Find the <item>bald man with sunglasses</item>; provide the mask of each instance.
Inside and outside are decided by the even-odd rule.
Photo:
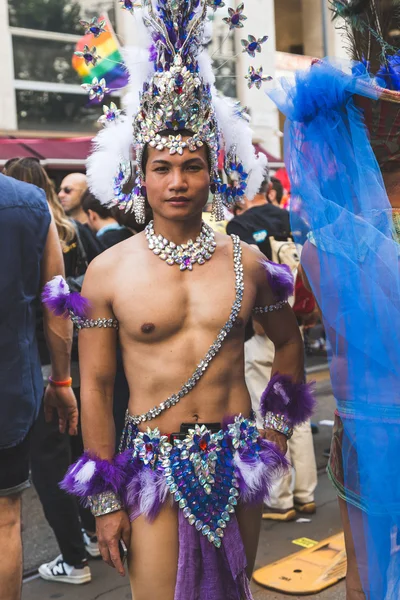
[[[82,207],[82,197],[87,188],[87,183],[86,176],[82,173],[71,173],[64,178],[61,184],[58,196],[67,216],[82,224],[86,224],[88,221],[87,215]]]

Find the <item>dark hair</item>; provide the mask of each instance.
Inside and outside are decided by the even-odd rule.
[[[86,190],[83,195],[81,201],[82,207],[85,213],[88,213],[89,210],[91,210],[97,214],[98,214],[100,218],[105,219],[110,218],[110,217],[114,218],[114,216],[111,209],[104,206],[100,202],[89,190]]]
[[[262,194],[266,196],[270,188],[270,185],[271,181],[269,177],[265,179],[264,179],[259,189],[258,194]]]
[[[176,131],[174,130],[166,130],[159,132],[160,137],[165,137],[181,135],[183,137],[193,137],[193,132],[186,129]],[[142,158],[142,170],[144,174],[145,172],[148,160],[148,150],[149,146],[146,144],[143,151]],[[210,150],[208,144],[204,144],[206,151],[208,167],[211,173],[211,161]]]
[[[284,193],[284,189],[282,184],[280,180],[274,177],[271,177],[271,179],[272,189],[276,191],[276,199],[279,205],[281,203]]]

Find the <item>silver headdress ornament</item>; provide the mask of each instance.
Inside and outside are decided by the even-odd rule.
[[[125,59],[130,75],[130,90],[123,115],[113,112],[109,119],[110,110],[106,107],[101,122],[106,126],[95,139],[95,150],[88,160],[89,187],[102,203],[128,211],[134,210],[137,221],[144,221],[145,178],[142,169],[142,158],[146,145],[160,150],[169,149],[170,154],[182,153],[186,147],[191,153],[206,144],[209,150],[211,166],[211,190],[215,197],[213,213],[217,220],[223,217],[222,203],[227,207],[244,195],[252,199],[257,192],[265,176],[267,162],[264,155],[256,156],[252,141],[252,133],[245,114],[239,105],[231,100],[218,95],[210,59],[202,44],[208,9],[224,6],[222,0],[142,0],[141,10],[143,22],[150,36],[147,52],[126,50]],[[244,5],[240,4],[236,11],[230,8],[228,21],[230,28],[242,27]],[[220,150],[224,152],[226,173],[233,184],[223,183],[218,170]],[[132,192],[124,193],[125,186],[132,176],[131,156],[135,157],[135,184]],[[255,41],[256,51],[260,51],[265,37]],[[180,135],[181,130],[191,131],[189,139]],[[246,46],[253,41],[254,36],[250,36]]]

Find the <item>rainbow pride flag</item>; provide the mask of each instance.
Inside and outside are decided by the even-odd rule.
[[[91,83],[94,76],[99,80],[104,78],[109,88],[116,89],[126,86],[128,82],[128,74],[124,66],[124,62],[120,50],[119,44],[111,24],[107,16],[102,15],[98,19],[105,21],[104,31],[96,39],[93,34],[89,33],[83,36],[76,45],[75,51],[83,52],[84,46],[92,47],[96,47],[97,53],[101,58],[96,65],[91,64],[86,65],[84,59],[73,54],[72,65],[84,83]]]

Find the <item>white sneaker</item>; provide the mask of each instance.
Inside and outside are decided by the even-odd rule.
[[[40,576],[44,579],[48,581],[69,583],[72,584],[83,584],[91,581],[91,572],[89,566],[84,564],[80,567],[75,567],[67,564],[63,559],[62,554],[50,562],[41,565],[38,570]]]
[[[91,536],[87,533],[85,529],[82,529],[82,534],[85,547],[87,553],[93,558],[97,558],[101,556],[100,549],[99,551],[97,536],[95,535]]]

